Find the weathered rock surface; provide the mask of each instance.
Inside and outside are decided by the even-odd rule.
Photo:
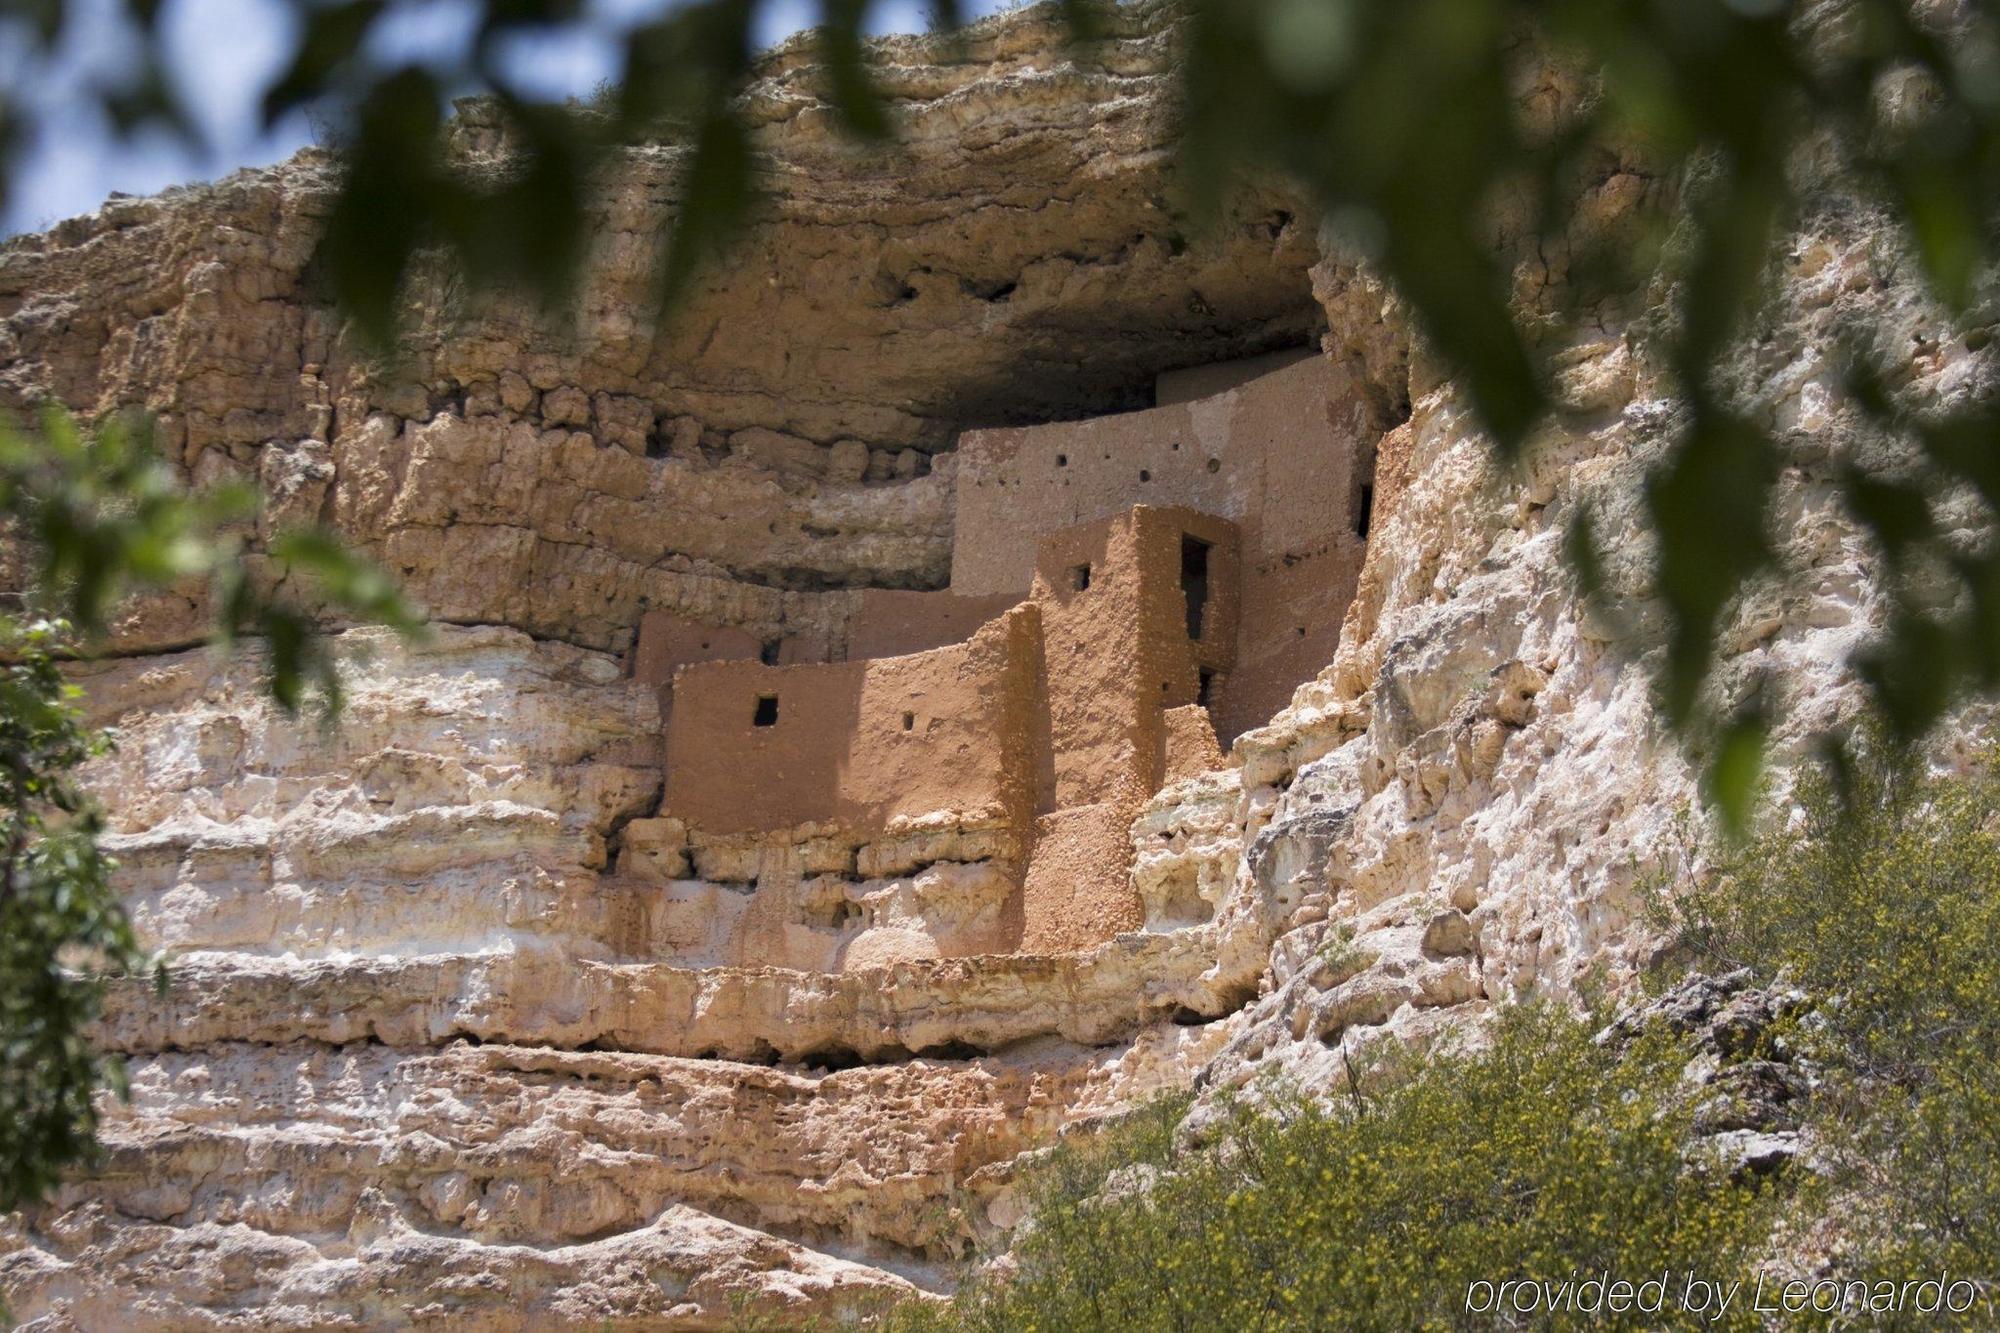
[[[1413,1042],[1510,998],[1570,994],[1585,977],[1626,985],[1659,945],[1643,919],[1642,885],[1649,876],[1687,871],[1681,816],[1701,807],[1693,771],[1654,708],[1651,681],[1663,635],[1643,580],[1642,477],[1671,432],[1675,407],[1662,393],[1638,312],[1615,313],[1558,357],[1571,398],[1516,474],[1498,469],[1458,398],[1415,349],[1409,355],[1411,416],[1382,441],[1377,473],[1379,525],[1335,661],[1268,727],[1237,742],[1247,855],[1270,838],[1321,868],[1269,954],[1260,1000],[1230,1020],[1237,1034],[1201,1077],[1209,1087],[1242,1087],[1271,1066],[1310,1086],[1338,1077],[1343,1044],[1386,1036]],[[1945,408],[1994,391],[1994,364],[1884,261],[1882,219],[1848,205],[1818,212],[1787,241],[1755,352],[1733,362],[1733,390],[1791,452],[1775,501],[1782,582],[1742,597],[1723,627],[1715,687],[1727,702],[1770,688],[1781,712],[1772,747],[1781,768],[1862,703],[1850,657],[1883,615],[1874,550],[1838,509],[1832,479],[1844,459],[1884,448],[1838,391],[1844,330],[1874,324],[1892,376],[1920,402]],[[1334,324],[1329,345],[1389,366],[1397,312],[1334,254],[1315,272]],[[1593,507],[1625,623],[1610,625],[1582,602],[1561,557],[1564,527],[1580,504]],[[1969,510],[1953,516],[1973,541],[1979,519]]]
[[[802,47],[774,54],[754,100],[778,185],[771,220],[669,327],[651,330],[638,312],[677,150],[637,149],[606,194],[597,262],[575,331],[551,330],[505,302],[467,309],[420,282],[404,360],[368,364],[304,282],[330,164],[320,157],[105,211],[0,248],[0,399],[155,408],[191,477],[257,479],[267,520],[328,519],[402,575],[439,623],[426,646],[350,631],[350,710],[328,736],[272,716],[246,664],[194,653],[200,594],[142,605],[84,683],[121,747],[97,766],[135,919],[176,957],[167,996],[121,986],[102,1035],[132,1059],[134,1102],[109,1111],[109,1166],[0,1229],[0,1294],[34,1328],[719,1326],[748,1311],[841,1317],[949,1281],[949,1262],[1019,1213],[1004,1196],[1008,1160],[1074,1122],[1167,1086],[1242,1087],[1270,1068],[1308,1086],[1337,1076],[1344,1045],[1474,1024],[1496,1001],[1629,977],[1657,945],[1638,915],[1641,877],[1679,855],[1675,813],[1695,798],[1690,770],[1651,708],[1639,482],[1674,424],[1634,301],[1553,350],[1566,403],[1519,472],[1503,473],[1381,284],[1275,195],[1250,195],[1214,234],[1183,236],[1166,193],[1163,35],[1146,5],[1092,58],[1062,55],[1038,12],[981,27],[960,58],[915,41],[886,47],[909,149],[865,155],[835,144]],[[949,564],[955,430],[1132,406],[1156,371],[1295,343],[1322,329],[1380,418],[1373,531],[1336,658],[1268,725],[1241,736],[1228,767],[1181,777],[1151,799],[1131,829],[1144,929],[1082,954],[953,956],[816,974],[707,955],[700,914],[723,911],[769,848],[689,854],[660,816],[659,704],[614,657],[647,607],[776,638],[838,642],[857,587],[938,587]],[[1867,318],[1903,356],[1898,383],[1938,405],[1993,391],[1993,367],[1886,262],[1879,218],[1843,206],[1815,213],[1786,248],[1774,306],[1733,387],[1795,450],[1779,491],[1785,584],[1746,599],[1726,629],[1720,689],[1783,688],[1782,756],[1856,702],[1847,656],[1879,614],[1871,551],[1837,515],[1828,478],[1867,439],[1836,391],[1842,325]],[[952,829],[889,851],[862,882],[817,865],[834,918],[921,893],[959,893],[978,915],[978,830]],[[1612,626],[1584,608],[1559,558],[1564,524],[1590,503],[1631,615]],[[1652,185],[1640,166],[1609,160],[1593,216],[1611,228]],[[455,131],[474,160],[500,146],[476,107]],[[1561,265],[1522,273],[1523,305],[1548,309]]]
[[[1143,404],[1158,371],[1308,342],[1324,321],[1311,293],[1312,229],[1278,193],[1249,194],[1219,227],[1198,235],[1175,213],[1166,176],[1165,37],[1143,13],[1087,60],[1063,54],[1045,15],[983,26],[963,50],[893,41],[884,50],[906,148],[865,155],[836,140],[803,45],[773,54],[752,101],[775,187],[768,219],[664,328],[645,319],[661,219],[673,209],[681,149],[634,148],[607,186],[587,292],[573,329],[503,299],[467,308],[438,274],[414,282],[402,356],[371,361],[313,293],[308,267],[334,164],[324,154],[103,212],[0,247],[0,402],[154,410],[171,457],[195,483],[248,479],[266,496],[250,560],[285,523],[327,522],[394,571],[434,622],[420,646],[367,630],[341,636],[350,702],[333,732],[278,717],[259,693],[255,656],[227,665],[194,648],[208,613],[199,587],[136,603],[114,634],[115,657],[81,671],[93,715],[120,743],[95,769],[134,921],[172,957],[169,989],[117,988],[101,1036],[129,1056],[135,1099],[107,1110],[107,1167],[0,1231],[0,1292],[30,1327],[723,1325],[745,1311],[847,1315],[949,1280],[949,1262],[986,1234],[1007,1161],[1072,1121],[1188,1079],[1254,986],[1255,968],[1219,969],[1213,928],[1139,934],[1078,956],[960,956],[871,967],[850,920],[899,937],[891,957],[980,936],[993,894],[980,832],[922,826],[837,875],[804,883],[844,972],[790,972],[723,955],[719,921],[772,861],[769,847],[682,847],[662,824],[660,702],[615,656],[653,607],[786,644],[839,646],[862,587],[937,588],[948,577],[956,431]],[[505,149],[478,106],[455,124],[455,148],[476,168]],[[1201,928],[1229,876],[1205,873],[1194,906],[1162,924]],[[784,853],[815,875],[811,844]]]
[[[1151,11],[1131,15],[1093,56],[1066,55],[1047,14],[983,26],[956,56],[939,42],[888,42],[879,82],[897,105],[903,149],[862,154],[835,132],[803,39],[771,55],[750,101],[770,163],[770,215],[662,328],[647,319],[662,222],[676,203],[681,147],[634,147],[604,190],[602,219],[574,328],[550,323],[526,303],[468,304],[443,274],[413,282],[403,356],[388,365],[367,358],[313,293],[308,268],[335,165],[326,153],[154,199],[117,199],[97,214],[0,246],[0,402],[56,398],[85,413],[141,405],[159,414],[169,448],[195,479],[257,481],[270,497],[263,527],[325,519],[384,562],[440,620],[504,624],[589,646],[623,648],[644,607],[665,607],[774,635],[835,611],[785,595],[787,588],[942,586],[950,559],[948,454],[958,429],[1138,405],[1160,370],[1307,342],[1323,323],[1306,274],[1316,254],[1310,227],[1279,194],[1249,194],[1221,224],[1199,234],[1174,209],[1167,173],[1166,39]],[[132,647],[189,643],[200,627],[198,593],[139,607],[123,636]],[[454,127],[456,149],[476,168],[505,148],[489,112],[471,105]]]
[[[1130,1051],[1043,1043],[1010,1056],[960,1061],[913,1060],[827,1072],[532,1046],[204,1042],[131,1061],[135,1106],[108,1126],[106,1168],[52,1202],[45,1247],[3,1259],[14,1316],[99,1327],[111,1308],[87,1281],[146,1291],[145,1309],[170,1326],[220,1321],[233,1306],[272,1326],[370,1325],[383,1320],[512,1329],[578,1322],[728,1324],[743,1296],[782,1310],[846,1313],[912,1292],[881,1263],[933,1284],[944,1270],[912,1256],[953,1254],[989,1230],[986,1193],[963,1184],[977,1170],[1035,1145],[1076,1111],[1145,1095],[1209,1044],[1199,1029],[1169,1028]]]

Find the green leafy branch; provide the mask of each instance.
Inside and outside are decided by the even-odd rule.
[[[104,1082],[123,1094],[121,1068],[92,1048],[88,1029],[99,1013],[103,975],[158,968],[139,944],[112,881],[115,862],[99,846],[105,819],[77,781],[81,767],[110,746],[108,734],[87,727],[62,663],[101,648],[120,607],[133,595],[209,579],[216,616],[212,639],[225,648],[250,633],[267,641],[264,671],[269,694],[289,714],[317,696],[330,717],[340,702],[338,669],[305,604],[272,596],[246,574],[240,523],[253,512],[253,496],[238,488],[191,496],[153,451],[144,421],[119,417],[87,431],[65,412],[51,410],[32,434],[0,423],[0,518],[18,581],[15,613],[0,613],[0,1213],[38,1199],[96,1150],[95,1090]],[[295,530],[273,538],[268,554],[337,612],[415,633],[420,623],[381,572],[318,531]]]
[[[1545,360],[1566,326],[1653,304],[1664,314],[1653,340],[1677,420],[1646,487],[1644,516],[1657,542],[1644,595],[1665,613],[1658,693],[1667,721],[1703,755],[1710,794],[1734,826],[1744,825],[1777,702],[1717,684],[1717,635],[1746,587],[1777,572],[1774,502],[1785,446],[1729,385],[1739,343],[1766,299],[1774,245],[1808,202],[1792,170],[1805,157],[1834,162],[1884,211],[1941,307],[1982,338],[2000,202],[2000,21],[1983,5],[1941,7],[1877,0],[1814,7],[1792,0],[1166,0],[1142,8],[1067,0],[1046,7],[1091,61],[1093,45],[1163,22],[1172,30],[1179,83],[1181,185],[1192,214],[1213,213],[1240,174],[1276,171],[1301,184],[1327,221],[1390,280],[1506,462],[1518,460],[1561,408]],[[592,184],[625,144],[659,140],[679,146],[679,206],[666,228],[657,292],[671,303],[754,219],[758,170],[743,96],[757,70],[753,38],[771,0],[707,0],[673,7],[624,34],[621,79],[589,108],[539,103],[516,86],[502,52],[582,21],[580,0],[478,0],[476,32],[466,56],[385,63],[374,38],[415,0],[302,0],[294,58],[264,96],[269,121],[308,106],[342,124],[344,173],[319,251],[334,296],[379,345],[394,338],[401,285],[419,254],[448,255],[478,288],[524,288],[556,306],[574,290],[588,237]],[[1882,432],[1917,446],[1918,465],[1892,477],[1856,464],[1837,479],[1845,510],[1902,572],[1887,624],[1857,663],[1897,733],[1917,736],[1961,699],[2000,684],[2000,550],[1993,541],[1995,405],[1980,400],[1941,414],[1866,388],[1885,369],[1858,355],[1853,398]],[[841,126],[862,142],[893,140],[897,121],[871,70],[868,0],[822,0],[810,71]],[[156,3],[125,0],[141,56],[100,98],[120,125],[187,128],[160,64]],[[468,88],[495,100],[509,148],[493,170],[471,171],[449,151],[445,102]],[[1647,182],[1636,216],[1598,237],[1577,222],[1608,173],[1629,169]],[[1617,611],[1586,510],[1574,507],[1567,550],[1589,593]],[[1965,485],[1979,495],[1985,542],[1954,539],[1938,512]],[[49,49],[78,18],[72,0],[40,0],[22,20]],[[0,189],[18,160],[0,133]],[[949,31],[961,7],[932,5],[933,23]],[[0,125],[22,122],[0,89]]]

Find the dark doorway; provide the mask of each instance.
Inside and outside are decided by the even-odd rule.
[[[1362,483],[1358,489],[1354,527],[1358,537],[1365,540],[1369,535],[1371,525],[1374,490],[1372,484]]]
[[[1205,608],[1208,595],[1208,569],[1210,544],[1184,534],[1181,546],[1181,586],[1185,597],[1187,634],[1192,641],[1202,639]]]
[[[753,724],[758,727],[767,727],[774,726],[778,719],[778,700],[776,696],[760,696],[757,701],[753,718]]]

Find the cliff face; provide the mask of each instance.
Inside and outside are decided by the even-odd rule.
[[[1070,1124],[1169,1086],[1242,1087],[1264,1069],[1324,1081],[1347,1042],[1463,1025],[1503,998],[1627,976],[1652,945],[1636,918],[1638,877],[1674,853],[1674,813],[1694,798],[1689,770],[1650,709],[1637,482],[1673,423],[1636,315],[1611,309],[1559,356],[1566,405],[1519,473],[1503,473],[1379,286],[1277,194],[1247,196],[1215,232],[1182,235],[1167,186],[1164,40],[1149,10],[1084,64],[1034,15],[982,27],[955,63],[920,42],[887,45],[909,149],[863,156],[837,144],[797,48],[772,57],[754,100],[775,166],[771,219],[666,329],[639,321],[655,219],[673,204],[673,151],[638,149],[605,193],[598,261],[574,331],[420,282],[404,359],[365,362],[313,294],[307,263],[330,163],[315,154],[208,189],[130,201],[0,249],[0,393],[16,405],[52,395],[83,411],[149,405],[191,479],[255,478],[267,524],[321,517],[396,571],[437,622],[425,645],[346,631],[352,703],[331,737],[280,720],[255,691],[253,667],[187,649],[202,623],[198,592],[136,607],[108,660],[84,671],[90,709],[120,740],[94,773],[141,931],[175,953],[169,991],[116,990],[101,1035],[131,1062],[132,1103],[108,1108],[108,1167],[0,1228],[0,1294],[30,1326],[725,1324],[740,1309],[841,1314],[944,1284],[952,1261],[1017,1218],[1008,1162]],[[984,954],[830,973],[659,962],[660,883],[639,872],[662,793],[659,699],[624,660],[641,614],[659,609],[763,638],[840,636],[862,588],[940,588],[951,562],[955,432],[1139,406],[1157,374],[1314,338],[1365,388],[1376,461],[1367,552],[1332,661],[1224,764],[1167,785],[1133,822],[1134,885],[1156,927],[1075,954]],[[1877,615],[1869,552],[1835,516],[1826,477],[1865,438],[1833,389],[1835,330],[1859,315],[1889,327],[1912,391],[1940,402],[1987,390],[1991,371],[1886,263],[1878,218],[1830,206],[1790,240],[1774,304],[1736,386],[1795,446],[1781,490],[1786,583],[1740,608],[1723,644],[1724,687],[1769,675],[1787,694],[1786,748],[1854,705],[1845,655]],[[1585,612],[1558,558],[1564,521],[1589,501],[1640,615],[1620,632]],[[978,896],[975,855],[937,853],[898,893]],[[1613,161],[1598,200],[1610,225],[1646,185]],[[475,111],[456,130],[470,156],[497,148]]]

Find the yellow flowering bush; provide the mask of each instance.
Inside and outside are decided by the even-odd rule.
[[[1945,1270],[1982,1281],[1989,1300],[2000,1277],[2000,920],[2000,786],[1990,775],[1932,776],[1907,754],[1807,774],[1799,784],[1793,821],[1726,862],[1710,890],[1680,898],[1679,923],[1691,947],[1718,964],[1740,963],[1801,988],[1814,1005],[1787,1038],[1823,1070],[1809,1111],[1817,1163],[1833,1192],[1811,1205],[1841,1218],[1841,1268],[1872,1278],[1923,1276]]]
[[[1715,857],[1716,874],[1662,888],[1654,921],[1680,938],[1672,958],[1712,973],[1748,967],[1780,1017],[1732,1057],[1811,1073],[1801,1100],[1803,1163],[1773,1178],[1723,1168],[1696,1127],[1705,1097],[1686,1080],[1694,1040],[1657,1025],[1624,1044],[1595,1040],[1601,1022],[1543,1003],[1502,1012],[1483,1046],[1400,1056],[1371,1072],[1367,1096],[1330,1088],[1239,1108],[1197,1148],[1176,1137],[1188,1099],[1159,1102],[1104,1132],[1057,1148],[1030,1176],[1033,1225],[1016,1240],[1011,1278],[969,1282],[950,1306],[896,1310],[891,1327],[962,1330],[1604,1327],[1815,1327],[1870,1318],[1865,1303],[1836,1316],[1773,1312],[1778,1284],[1793,1274],[1870,1293],[1943,1277],[1979,1294],[1969,1310],[1924,1316],[1925,1327],[1990,1327],[2000,1290],[2000,783],[1989,776],[1931,776],[1906,755],[1805,774],[1764,837]],[[1665,1310],[1521,1311],[1472,1295],[1478,1283],[1648,1278],[1666,1278]],[[1727,1314],[1691,1315],[1682,1303],[1688,1274],[1745,1288]]]
[[[1493,1327],[1494,1315],[1467,1309],[1474,1282],[1614,1278],[1744,1277],[1767,1226],[1769,1191],[1714,1166],[1692,1133],[1686,1099],[1675,1094],[1685,1048],[1664,1036],[1645,1037],[1621,1054],[1592,1041],[1593,1024],[1552,1006],[1532,1005],[1503,1014],[1486,1048],[1439,1052],[1379,1072],[1372,1095],[1325,1104],[1292,1095],[1235,1114],[1208,1147],[1174,1156],[1171,1129],[1180,1107],[1153,1110],[1096,1139],[1058,1149],[1032,1186],[1034,1224],[1015,1249],[1019,1270],[1007,1284],[970,1284],[950,1308],[899,1312],[901,1327],[969,1329],[1209,1329]],[[1657,1327],[1659,1314],[1557,1316],[1554,1326]]]

